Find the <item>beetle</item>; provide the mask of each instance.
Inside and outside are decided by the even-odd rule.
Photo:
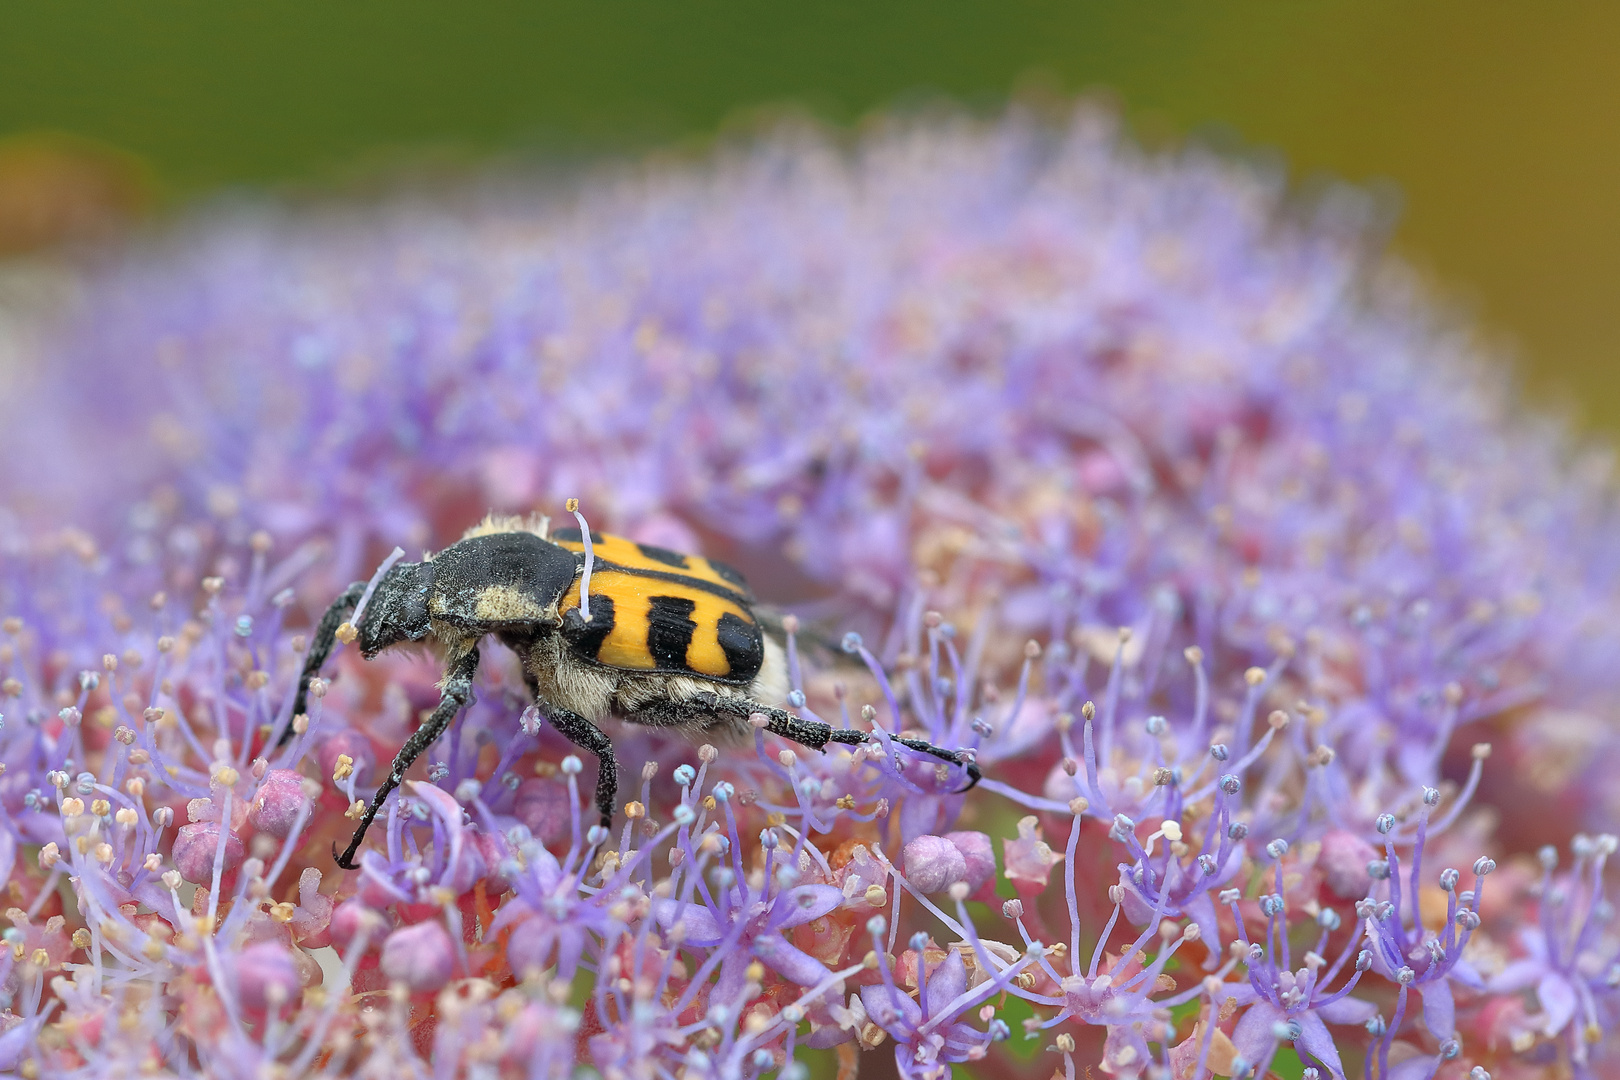
[[[293,715],[305,713],[309,686],[339,640],[356,641],[365,660],[409,642],[424,644],[444,661],[440,703],[401,747],[337,864],[354,870],[353,859],[371,823],[410,765],[435,741],[470,698],[482,639],[491,635],[517,654],[533,703],[556,731],[600,762],[595,798],[603,826],[610,826],[615,804],[618,768],[610,738],[598,725],[606,717],[694,734],[746,734],[751,716],[763,716],[765,729],[815,750],[875,741],[871,734],[799,718],[784,710],[789,692],[784,648],[760,626],[744,577],[719,562],[593,531],[549,530],[547,520],[491,516],[443,551],[387,568],[361,607],[369,582],[355,582],[333,601],[317,625],[298,682]],[[894,737],[896,743],[965,769],[968,790],[980,780],[979,768],[960,754],[918,739]]]

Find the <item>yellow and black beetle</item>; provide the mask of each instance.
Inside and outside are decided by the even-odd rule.
[[[352,629],[366,660],[395,645],[414,642],[427,644],[444,662],[441,703],[400,749],[338,863],[348,870],[369,826],[410,765],[435,741],[470,698],[482,638],[491,634],[517,654],[536,706],[558,733],[600,760],[595,800],[605,827],[611,823],[617,788],[617,766],[610,739],[596,724],[608,716],[639,724],[706,733],[721,727],[745,733],[750,716],[764,715],[767,730],[819,751],[830,742],[853,745],[873,741],[871,734],[794,717],[782,709],[788,694],[784,648],[763,631],[752,609],[753,598],[741,575],[720,563],[592,531],[589,560],[584,536],[577,528],[548,532],[546,520],[491,517],[448,548],[417,563],[396,563],[381,576]],[[318,673],[368,586],[357,581],[333,602],[317,626],[298,685],[293,714],[304,713],[309,681]],[[917,739],[895,738],[896,743],[965,768],[969,787],[979,781],[979,769],[958,754]]]

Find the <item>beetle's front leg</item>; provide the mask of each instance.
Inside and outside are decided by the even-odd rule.
[[[476,646],[453,663],[443,682],[441,702],[430,716],[410,737],[397,753],[388,773],[367,807],[347,849],[336,861],[341,868],[356,869],[353,859],[370,825],[391,793],[402,781],[406,770],[446,729],[456,714],[471,699],[473,680],[480,660]]]

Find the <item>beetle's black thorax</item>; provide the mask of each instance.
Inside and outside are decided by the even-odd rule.
[[[578,556],[529,532],[491,533],[468,538],[450,546],[424,565],[433,578],[428,603],[429,615],[470,629],[493,628],[555,617],[557,602],[573,581],[581,567]]]

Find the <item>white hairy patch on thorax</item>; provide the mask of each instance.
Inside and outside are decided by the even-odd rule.
[[[493,623],[535,621],[545,619],[548,614],[548,609],[535,601],[533,597],[514,587],[505,585],[484,586],[478,593],[473,613],[477,619]]]

